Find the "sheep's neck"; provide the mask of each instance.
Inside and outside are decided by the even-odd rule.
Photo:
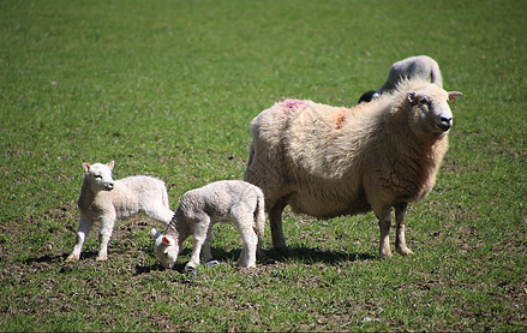
[[[178,210],[172,220],[167,227],[165,234],[173,236],[176,236],[179,240],[179,244],[180,244],[190,235],[190,231],[189,226],[185,223],[183,221],[179,214]]]
[[[93,202],[95,198],[96,194],[92,191],[87,181],[84,178],[83,182],[80,196],[78,200],[78,206],[80,210],[88,210]]]

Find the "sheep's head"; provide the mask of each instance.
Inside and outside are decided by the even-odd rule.
[[[164,235],[159,232],[154,228],[150,231],[152,235],[155,240],[155,252],[164,267],[172,269],[177,259],[179,252],[179,240],[169,235]]]
[[[89,183],[93,191],[99,191],[101,190],[110,191],[114,189],[114,181],[112,177],[112,171],[114,167],[114,161],[113,161],[106,164],[96,163],[92,165],[88,163],[83,163],[83,167],[85,172],[85,178]]]
[[[448,103],[455,100],[461,96],[461,92],[447,92],[440,88],[431,84],[422,89],[408,91],[406,98],[413,111],[411,115],[413,119],[411,127],[415,133],[428,133],[437,134],[446,133],[451,127],[453,123],[453,118],[451,110]]]

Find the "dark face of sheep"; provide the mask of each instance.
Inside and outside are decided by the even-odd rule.
[[[362,102],[371,102],[372,100],[373,99],[378,97],[378,93],[376,91],[372,90],[365,93],[361,96],[358,102],[359,104]]]
[[[448,132],[453,124],[453,116],[448,103],[460,97],[462,93],[456,92],[447,92],[441,89],[429,89],[418,91],[409,91],[407,94],[407,100],[413,111],[412,115],[413,119],[411,127],[415,134],[422,135],[425,133],[432,134],[440,134]]]

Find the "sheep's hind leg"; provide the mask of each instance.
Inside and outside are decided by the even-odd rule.
[[[282,212],[287,204],[282,200],[278,200],[269,210],[268,214],[270,223],[273,245],[274,249],[282,252],[286,254],[289,254],[289,249],[285,242],[282,226]]]
[[[395,243],[396,251],[404,255],[414,254],[407,246],[405,238],[405,222],[407,210],[408,203],[402,202],[395,205],[396,227],[396,239]]]
[[[252,216],[248,216],[244,218],[240,218],[237,222],[237,227],[243,242],[243,248],[240,255],[239,261],[239,265],[244,267],[249,268],[255,267],[256,263],[256,255],[258,244],[258,237],[252,226],[253,222],[251,220]]]
[[[385,211],[379,217],[378,215],[379,220],[380,234],[380,248],[379,253],[380,257],[391,257],[392,255],[390,248],[389,234],[391,226],[391,216],[390,218],[391,208]]]

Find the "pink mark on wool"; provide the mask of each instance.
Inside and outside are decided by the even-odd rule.
[[[293,109],[302,107],[308,104],[308,101],[304,100],[293,100],[287,99],[289,100],[285,100],[282,104],[285,108]]]

